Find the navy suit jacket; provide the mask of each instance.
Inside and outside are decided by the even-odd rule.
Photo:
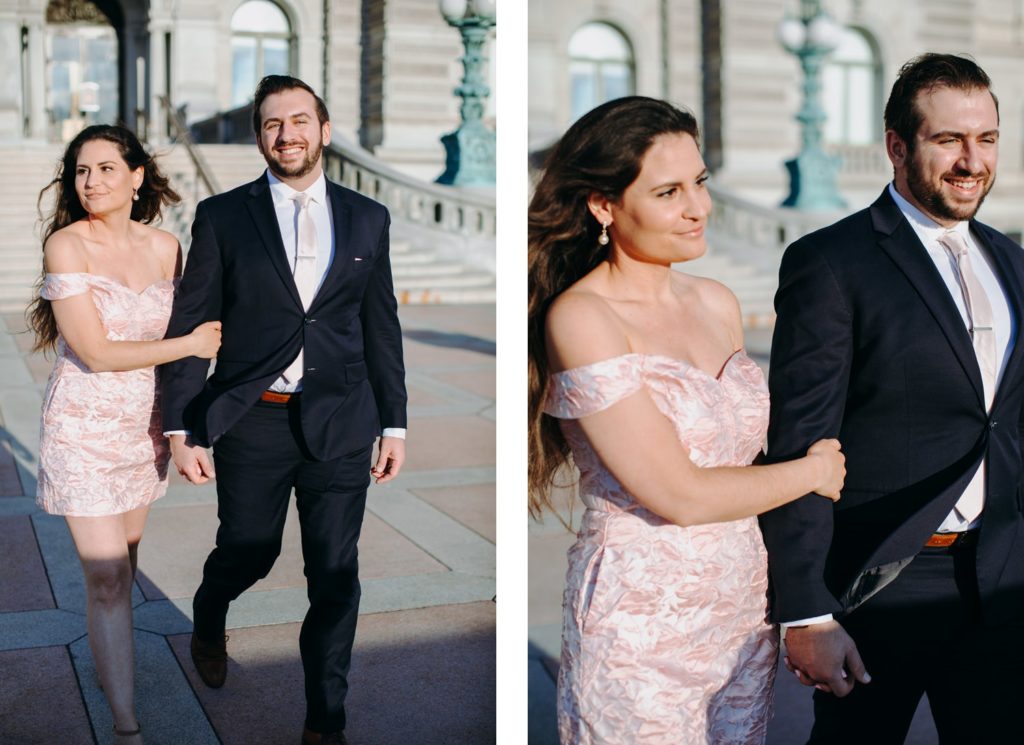
[[[1014,319],[1016,338],[989,414],[985,409],[981,375],[969,335],[958,309],[927,252],[886,189],[873,205],[790,245],[781,263],[770,371],[771,412],[768,442],[769,463],[800,457],[817,438],[838,437],[847,456],[847,479],[838,503],[811,494],[762,516],[761,524],[769,556],[775,621],[791,621],[831,613],[842,616],[890,581],[918,552],[948,514],[983,458],[987,466],[987,493],[977,554],[978,585],[987,619],[1024,617],[1024,523],[1020,491],[1022,471],[1021,422],[1024,399],[1024,255],[1020,246],[988,226],[972,220],[971,231],[987,250]]]
[[[167,336],[185,335],[198,325],[209,320],[222,320],[222,341],[213,375],[207,379],[208,361],[192,357],[163,365],[160,373],[164,430],[191,430],[193,441],[208,447],[234,425],[303,348],[305,369],[302,380],[301,428],[312,456],[325,461],[367,446],[386,427],[406,427],[406,397],[401,335],[389,261],[389,216],[385,206],[329,181],[327,185],[334,225],[335,249],[333,261],[308,311],[304,311],[289,268],[265,173],[256,181],[198,203],[187,262],[175,299]]]

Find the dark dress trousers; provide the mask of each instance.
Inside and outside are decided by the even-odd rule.
[[[1024,518],[1021,501],[1024,344],[1020,338],[1024,293],[1024,258],[1021,247],[988,226],[972,220],[970,230],[988,256],[1008,303],[1016,335],[989,413],[985,409],[981,374],[965,323],[926,250],[886,189],[874,205],[792,244],[781,263],[770,371],[771,410],[768,461],[799,458],[816,439],[837,436],[847,457],[847,479],[838,504],[812,494],[762,516],[761,523],[769,556],[772,619],[789,622],[832,613],[852,635],[874,680],[843,699],[815,692],[816,723],[811,742],[902,742],[921,695],[927,692],[944,743],[999,742],[1008,723],[1006,704],[1024,693],[1019,671],[1024,659]],[[987,471],[985,505],[977,544],[951,549],[925,549],[925,543],[947,516],[983,459]]]
[[[290,493],[296,491],[310,606],[300,636],[307,702],[306,726],[320,733],[344,728],[344,701],[359,600],[356,547],[363,516],[373,442],[383,427],[406,427],[406,397],[400,330],[389,262],[389,216],[384,206],[328,181],[335,247],[332,262],[308,310],[304,311],[290,270],[266,175],[256,181],[199,203],[186,267],[174,303],[167,336],[182,336],[204,321],[221,320],[223,341],[211,377],[207,361],[191,357],[161,367],[161,387],[164,431],[187,430],[196,444],[213,447],[220,527],[194,602],[196,634],[211,641],[223,634],[228,603],[269,572],[279,552]],[[261,402],[260,397],[301,350],[305,356],[301,394],[285,405]]]

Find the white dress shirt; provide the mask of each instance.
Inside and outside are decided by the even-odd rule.
[[[889,193],[917,235],[937,269],[964,321],[966,328],[970,329],[970,321],[955,268],[955,261],[938,241],[939,236],[950,230],[958,232],[967,244],[970,263],[992,306],[997,358],[1000,362],[996,381],[1001,378],[1015,340],[1016,328],[1003,290],[991,266],[990,259],[970,232],[968,221],[961,221],[951,228],[942,227],[899,194],[894,185],[889,183]],[[937,532],[961,532],[981,525],[981,516],[972,523],[965,519],[955,507],[937,528]],[[965,491],[980,490],[984,494],[986,474],[983,460]],[[833,620],[831,613],[822,616],[783,623],[783,627],[808,625]]]

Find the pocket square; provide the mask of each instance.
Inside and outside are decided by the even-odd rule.
[[[354,261],[359,262],[359,261],[363,261],[363,258],[361,257],[354,257]]]

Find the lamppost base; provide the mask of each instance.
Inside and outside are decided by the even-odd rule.
[[[440,137],[446,151],[446,171],[436,179],[437,183],[458,186],[494,186],[496,178],[495,160],[496,156],[496,134],[481,124],[477,126],[464,126],[454,132]]]
[[[809,211],[820,211],[846,208],[847,204],[839,193],[836,182],[836,174],[839,168],[839,158],[828,154],[821,150],[807,150],[785,163],[790,175],[790,194],[782,204],[783,207],[789,207]]]

